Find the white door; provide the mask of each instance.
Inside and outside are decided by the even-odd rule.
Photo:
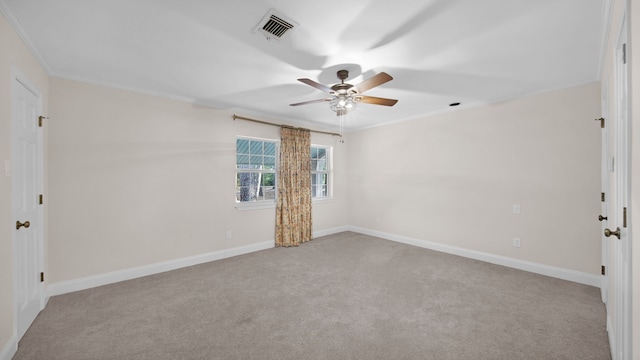
[[[614,318],[614,330],[612,356],[614,360],[626,360],[631,358],[631,273],[630,250],[631,234],[628,221],[630,217],[628,212],[630,201],[630,124],[629,101],[629,75],[627,58],[629,53],[627,42],[628,25],[625,13],[616,49],[615,63],[616,77],[616,114],[614,120],[615,135],[614,140],[615,161],[614,172],[615,189],[611,201],[614,219],[609,222],[607,230],[613,243],[615,267],[613,298],[615,303]]]
[[[14,77],[12,90],[13,106],[12,137],[12,176],[14,219],[16,223],[14,241],[14,266],[15,296],[17,309],[16,314],[16,321],[18,340],[22,337],[42,308],[44,299],[40,276],[42,265],[42,218],[43,218],[39,203],[42,185],[42,157],[41,136],[38,125],[39,107],[39,97],[27,88],[18,77]]]

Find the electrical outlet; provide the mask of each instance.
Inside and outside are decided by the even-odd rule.
[[[521,247],[521,239],[519,238],[513,238],[513,246],[515,247],[519,247],[517,248]]]
[[[229,229],[227,232],[226,230],[226,238],[227,240],[231,240],[232,238],[232,233]]]
[[[521,212],[521,206],[519,204],[515,204],[512,206],[512,210],[513,214],[520,214]]]

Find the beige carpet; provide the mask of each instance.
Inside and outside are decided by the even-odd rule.
[[[52,298],[21,341],[15,359],[405,359],[610,359],[605,322],[605,310],[600,298],[600,289],[348,232],[316,239],[297,248],[278,248]]]

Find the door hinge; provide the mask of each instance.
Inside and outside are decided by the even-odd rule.
[[[43,194],[40,194],[39,197],[39,204],[42,205],[43,203]]]
[[[623,64],[626,64],[627,62],[627,57],[626,44],[625,42],[622,46],[622,56]]]
[[[601,275],[606,275],[606,268],[603,264],[601,267]]]
[[[603,191],[601,194],[601,202],[605,202],[605,194]]]
[[[40,275],[40,282],[44,282],[44,272],[41,272]]]
[[[38,127],[42,127],[43,125],[43,120],[46,119],[50,119],[47,117],[43,116],[39,116],[38,119]]]
[[[623,228],[627,228],[627,209],[625,206],[623,209]]]
[[[601,117],[602,118],[595,119],[595,121],[600,121],[600,124],[601,128],[605,128],[605,119]]]

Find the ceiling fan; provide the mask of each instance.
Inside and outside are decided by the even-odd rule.
[[[300,78],[299,81],[325,92],[331,95],[331,97],[291,104],[289,106],[296,106],[324,102],[330,102],[330,108],[339,116],[344,115],[355,108],[356,103],[360,102],[378,105],[391,106],[395,105],[399,100],[360,95],[366,91],[383,84],[393,79],[391,76],[384,72],[382,72],[354,86],[343,81],[348,78],[349,74],[348,70],[338,70],[337,76],[341,83],[329,87],[307,78]]]

